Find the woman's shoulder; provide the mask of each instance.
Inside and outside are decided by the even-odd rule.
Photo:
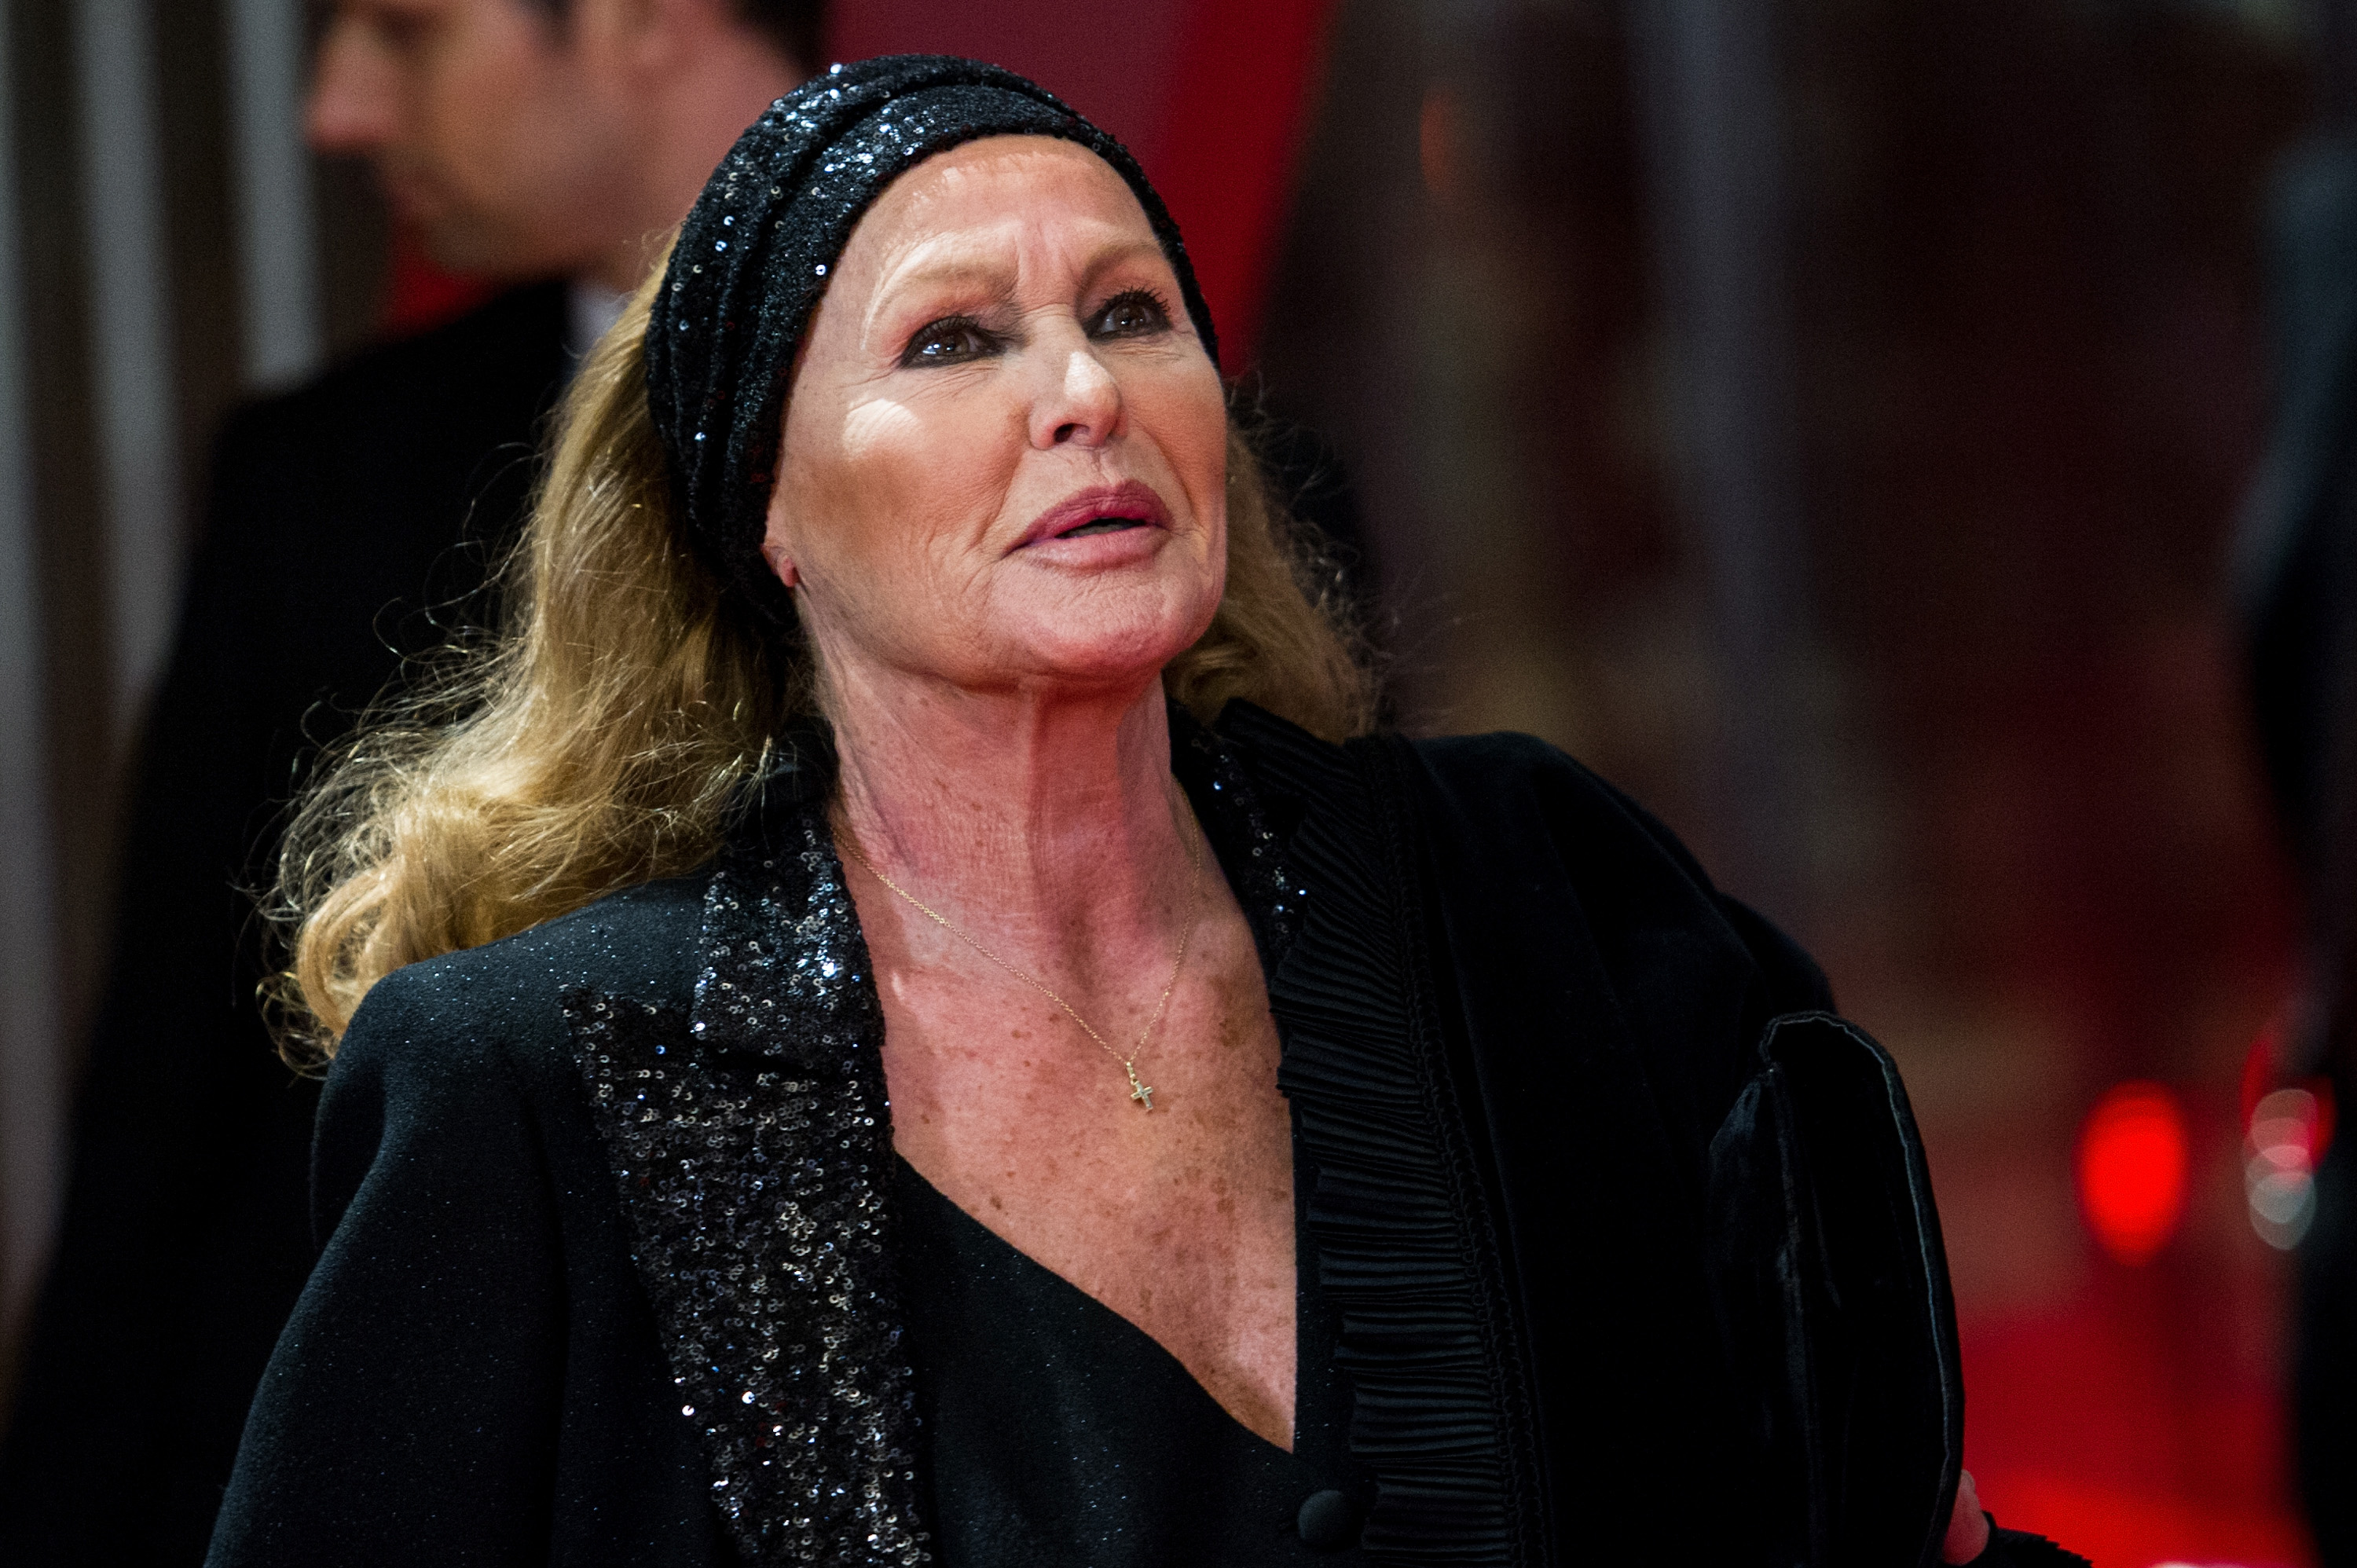
[[[1469,864],[1487,849],[1502,875],[1529,882],[1534,867],[1550,867],[1577,896],[1591,931],[1607,955],[1634,967],[1655,968],[1670,954],[1690,962],[1699,939],[1758,974],[1777,1011],[1830,1009],[1831,990],[1815,961],[1772,921],[1718,887],[1681,838],[1642,805],[1561,749],[1526,734],[1499,733],[1412,742],[1414,789],[1438,861]]]
[[[1719,889],[1677,835],[1635,800],[1558,747],[1530,735],[1509,732],[1414,739],[1386,733],[1335,746],[1244,703],[1232,703],[1217,727],[1259,777],[1315,808],[1338,804],[1365,834],[1380,838],[1386,808],[1409,818],[1445,903],[1520,908],[1535,917],[1567,894],[1604,960],[1649,971],[1663,954],[1693,955],[1715,950],[1762,977],[1778,1006],[1794,1010],[1829,1006],[1830,992],[1814,961],[1770,921]]]
[[[436,1070],[570,1057],[565,999],[583,992],[684,1009],[692,995],[698,965],[698,943],[710,870],[625,888],[564,916],[483,946],[450,952],[395,971],[373,986],[355,1016],[338,1057],[338,1074],[353,1058],[398,1057]]]
[[[1579,858],[1587,870],[1652,874],[1707,893],[1713,888],[1706,872],[1677,835],[1636,800],[1555,745],[1532,736],[1512,731],[1411,740],[1403,748],[1415,759],[1416,781],[1432,802],[1460,814],[1467,825],[1544,831],[1552,840],[1577,842],[1587,852]]]
[[[1700,888],[1709,887],[1707,875],[1674,833],[1630,797],[1557,746],[1530,735],[1512,732],[1415,738],[1385,732],[1336,745],[1241,699],[1226,704],[1216,727],[1219,736],[1263,781],[1313,804],[1329,804],[1340,797],[1361,798],[1387,782],[1415,800],[1426,814],[1437,811],[1477,836],[1509,839],[1539,832],[1551,838],[1571,834],[1594,850],[1654,862],[1657,873]]]
[[[1362,789],[1370,774],[1364,760],[1376,759],[1377,771],[1397,774],[1404,765],[1416,785],[1430,788],[1477,819],[1501,829],[1535,816],[1579,825],[1610,838],[1626,838],[1676,867],[1681,875],[1706,881],[1697,863],[1671,832],[1630,797],[1563,750],[1534,736],[1511,731],[1415,739],[1386,731],[1338,745],[1322,739],[1247,701],[1229,702],[1215,725],[1222,739],[1248,758],[1254,771],[1285,788],[1314,798]]]
[[[516,1207],[541,1201],[511,1181],[479,1182],[482,1171],[539,1169],[551,1159],[571,1173],[570,1190],[591,1191],[600,1157],[576,1064],[565,999],[582,990],[683,1006],[692,992],[706,875],[645,884],[506,939],[410,965],[380,980],[358,1009],[329,1069],[319,1106],[313,1157],[314,1231],[322,1245],[371,1182],[405,1196],[385,1199],[395,1207],[490,1186],[507,1192],[506,1206],[459,1205],[485,1223],[507,1224]]]

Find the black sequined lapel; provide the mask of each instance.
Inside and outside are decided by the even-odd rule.
[[[703,1432],[716,1506],[746,1559],[758,1564],[912,1565],[931,1561],[917,1499],[912,1380],[903,1350],[888,1208],[893,1156],[881,1064],[882,1016],[858,923],[819,806],[804,806],[723,859],[705,899],[697,986],[690,1015],[581,989],[565,997],[576,1056],[609,1149],[638,1264],[651,1298],[685,1416]]]

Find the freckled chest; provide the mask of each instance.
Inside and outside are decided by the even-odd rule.
[[[1289,1433],[1292,1414],[1295,1266],[1291,1136],[1287,1109],[1275,1086],[1279,1047],[1249,929],[1224,897],[1205,927],[1200,958],[1174,993],[1167,1023],[1136,1067],[1156,1100],[1150,1113],[1133,1102],[1121,1068],[1052,1005],[1011,985],[962,976],[952,982],[905,972],[892,933],[870,934],[886,1016],[885,1065],[898,1151],[943,1194],[1020,1251],[1130,1319],[1171,1351],[1229,1409],[1258,1430]]]

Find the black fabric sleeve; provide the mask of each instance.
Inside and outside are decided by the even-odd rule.
[[[1830,983],[1813,958],[1782,929],[1750,906],[1717,888],[1684,843],[1663,822],[1631,797],[1571,758],[1562,758],[1700,887],[1708,890],[1722,916],[1741,938],[1760,972],[1772,1014],[1837,1010]]]
[[[457,1030],[398,975],[380,986],[351,1028],[322,1098],[316,1166],[320,1220],[330,1228],[320,1260],[282,1337],[256,1397],[208,1562],[219,1568],[323,1563],[522,1563],[547,1559],[566,1336],[564,1265],[557,1206],[531,1094],[504,1054]]]
[[[1719,910],[1742,939],[1760,972],[1772,1013],[1838,1012],[1830,982],[1812,957],[1781,929],[1740,900],[1722,893],[1717,896]]]

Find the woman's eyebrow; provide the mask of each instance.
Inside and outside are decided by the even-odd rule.
[[[911,292],[937,292],[946,295],[981,295],[996,304],[1014,293],[1014,270],[1004,254],[993,250],[962,245],[946,247],[935,242],[922,244],[888,268],[873,297],[866,317],[871,333],[878,318],[892,310]],[[1083,288],[1094,288],[1106,273],[1144,261],[1161,262],[1165,256],[1157,240],[1125,236],[1106,239],[1090,249],[1077,272]]]
[[[945,292],[979,292],[996,297],[1008,293],[1013,279],[1008,259],[997,246],[934,237],[913,245],[891,260],[883,272],[873,298],[872,314],[889,307],[912,290],[940,290]]]
[[[1081,274],[1086,286],[1092,286],[1107,272],[1142,261],[1161,263],[1165,258],[1159,242],[1150,239],[1126,239],[1102,246],[1091,256]]]
[[[972,290],[1001,295],[1006,291],[1006,268],[972,258],[944,257],[919,263],[888,277],[878,294],[879,300],[900,296],[913,289],[936,288],[949,291]]]
[[[926,309],[928,318],[953,313],[957,306],[948,305],[949,301],[999,303],[1011,292],[1005,266],[972,254],[949,253],[911,258],[904,267],[888,270],[868,302],[861,330],[861,342],[873,347],[888,318],[903,316],[903,302],[913,293],[931,295],[949,307]]]

